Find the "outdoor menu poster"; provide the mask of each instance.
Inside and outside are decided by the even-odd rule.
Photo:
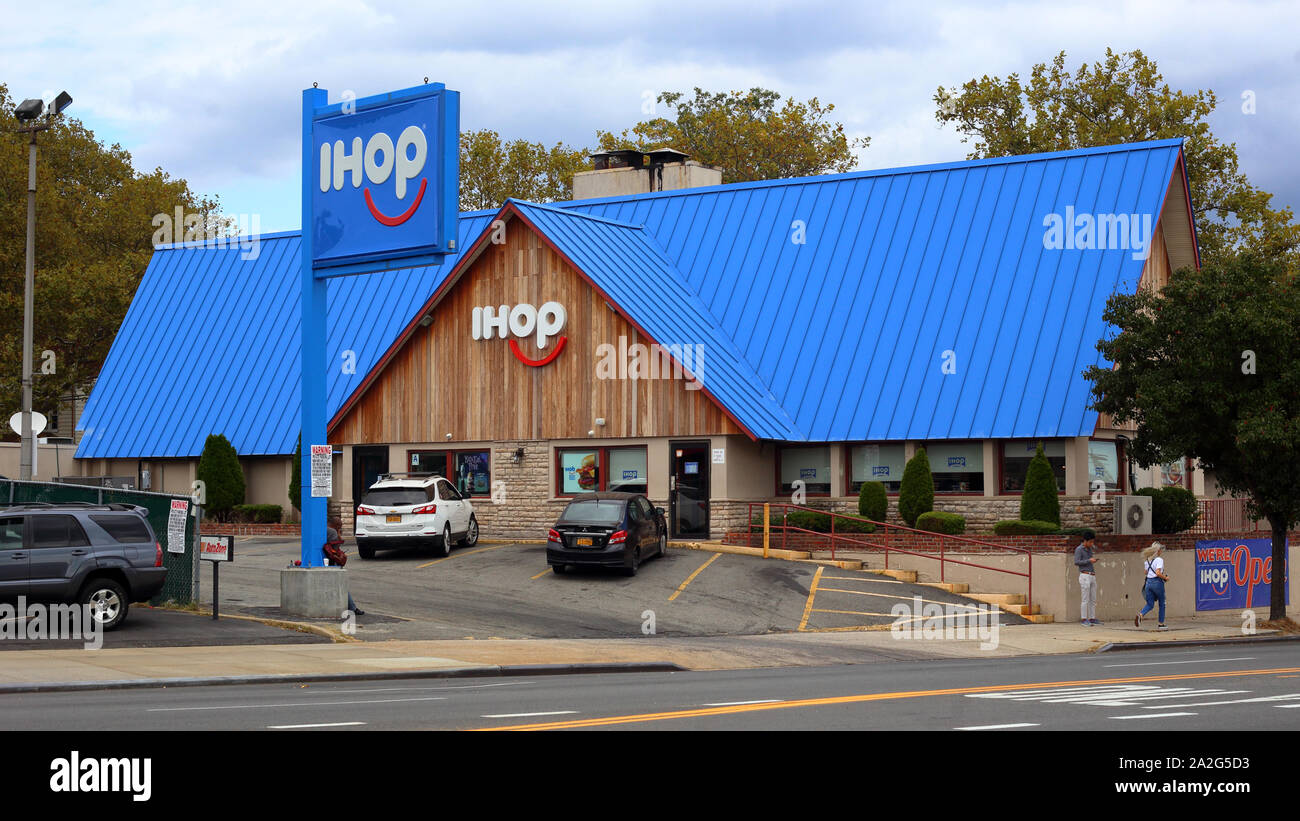
[[[185,553],[185,533],[189,502],[183,499],[172,499],[170,508],[167,529],[167,552],[172,553]]]
[[[311,497],[328,497],[332,495],[332,445],[311,445]]]

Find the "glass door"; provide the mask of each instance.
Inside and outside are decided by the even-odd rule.
[[[708,538],[710,530],[709,523],[709,505],[710,491],[709,468],[710,442],[670,442],[670,489],[669,522],[670,532],[673,538]]]

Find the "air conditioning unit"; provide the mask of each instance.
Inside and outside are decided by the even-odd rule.
[[[1120,496],[1114,500],[1114,525],[1113,532],[1118,535],[1148,535],[1152,533],[1151,515],[1151,496]]]

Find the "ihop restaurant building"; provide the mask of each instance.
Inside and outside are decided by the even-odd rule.
[[[440,265],[328,281],[328,436],[336,451],[334,501],[348,518],[361,493],[381,472],[441,472],[470,492],[485,537],[539,538],[574,494],[603,489],[639,490],[668,510],[674,538],[717,537],[744,525],[747,504],[804,494],[810,506],[854,510],[861,482],[879,480],[896,493],[905,461],[924,445],[935,475],[936,509],[962,512],[974,533],[1018,513],[1019,495],[1035,442],[1042,441],[1057,475],[1064,524],[1111,528],[1112,507],[1090,504],[1090,483],[1101,480],[1112,494],[1131,491],[1122,430],[1092,409],[1083,369],[1101,361],[1095,344],[1107,331],[1101,312],[1109,294],[1163,286],[1173,269],[1199,264],[1180,140],[845,174],[719,186],[717,173],[674,152],[602,154],[575,182],[576,200],[545,205],[509,200],[497,210],[460,214],[458,254]],[[207,434],[224,433],[242,456],[251,501],[288,505],[289,460],[298,434],[299,235],[264,235],[254,259],[241,247],[172,246],[156,251],[81,419],[78,455],[84,474],[148,473],[155,489],[187,489]],[[1133,472],[1139,486],[1184,485],[1200,495],[1219,495],[1212,478],[1177,463]]]

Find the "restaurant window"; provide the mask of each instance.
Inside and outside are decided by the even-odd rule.
[[[850,447],[850,492],[858,495],[864,482],[877,481],[883,483],[888,492],[898,492],[905,464],[905,446],[901,444],[857,445]]]
[[[968,442],[966,443],[935,443],[926,445],[926,449],[936,493],[982,493],[984,489],[983,456],[983,442]]]
[[[491,492],[490,450],[414,450],[408,451],[407,470],[412,473],[427,473],[446,478],[453,483],[460,493],[487,494]]]
[[[1035,454],[1037,441],[1018,440],[1002,443],[1001,490],[1006,493],[1019,493],[1023,491],[1025,477],[1030,463]],[[1065,443],[1060,441],[1045,441],[1044,450],[1057,481],[1059,492],[1064,492],[1066,482],[1065,465]]]
[[[812,494],[829,494],[831,486],[830,457],[830,447],[786,447],[778,449],[779,479],[779,493],[794,493],[796,481],[802,481],[805,492]]]
[[[1117,441],[1089,441],[1089,460],[1088,473],[1089,491],[1095,491],[1104,486],[1105,491],[1118,493],[1122,490],[1121,485],[1120,462]]]
[[[647,450],[644,446],[616,448],[557,448],[558,486],[558,495],[568,495],[605,490],[646,494],[648,488],[647,471]]]

